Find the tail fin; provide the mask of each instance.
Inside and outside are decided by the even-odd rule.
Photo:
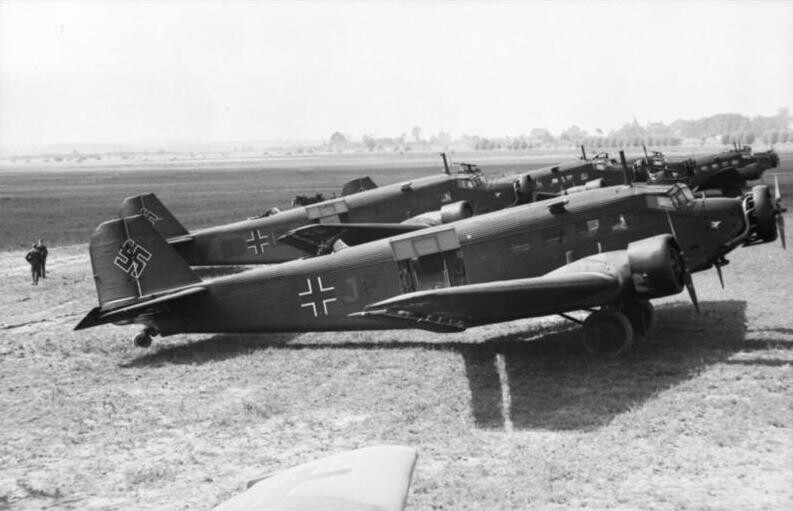
[[[137,215],[141,215],[146,218],[163,237],[167,238],[171,238],[188,234],[188,232],[183,226],[161,202],[154,193],[147,194],[128,197],[123,200],[119,215],[121,218]]]
[[[130,217],[112,220],[101,224],[92,235],[89,249],[100,308],[105,309],[121,306],[147,299],[155,294],[197,283],[201,281],[184,261],[143,216],[138,215]]]

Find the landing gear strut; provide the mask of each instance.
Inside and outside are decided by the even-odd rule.
[[[634,333],[630,322],[624,314],[614,309],[603,309],[593,313],[584,321],[583,330],[583,343],[588,352],[594,355],[616,356],[629,349],[632,344]]]
[[[134,341],[134,346],[141,348],[147,348],[151,346],[152,340],[152,336],[158,335],[158,331],[152,327],[148,327],[143,329],[140,333],[135,336]]]
[[[655,325],[655,311],[653,305],[647,300],[632,300],[623,304],[621,311],[629,321],[635,335],[644,336]]]

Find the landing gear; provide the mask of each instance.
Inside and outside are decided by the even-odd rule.
[[[624,314],[616,310],[610,309],[603,309],[593,313],[584,321],[583,330],[583,343],[588,352],[594,355],[617,356],[631,347],[634,335],[631,324]]]
[[[141,348],[147,348],[151,346],[152,340],[152,336],[158,335],[158,331],[152,327],[147,327],[134,337],[134,346]]]
[[[621,310],[622,314],[627,318],[630,323],[634,333],[639,336],[644,336],[655,325],[655,311],[653,305],[647,300],[633,300],[625,303]]]

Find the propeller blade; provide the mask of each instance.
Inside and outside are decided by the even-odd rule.
[[[778,180],[778,175],[776,174],[774,175],[775,183],[775,200],[778,206],[778,208],[781,204],[781,193]]]
[[[722,289],[726,288],[725,287],[721,267],[718,263],[715,266],[717,273],[721,286]]]
[[[782,212],[777,212],[776,216],[776,220],[779,236],[783,249],[786,250],[785,227],[784,218]]]
[[[677,237],[675,229],[670,215],[668,211],[666,211],[666,215],[670,229],[672,236],[676,239],[678,238]]]
[[[684,278],[685,286],[688,292],[695,309],[698,314],[701,313],[697,296],[693,283],[693,280],[689,271],[686,268]]]

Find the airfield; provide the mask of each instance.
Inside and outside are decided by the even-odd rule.
[[[148,351],[133,347],[131,340],[139,327],[106,326],[75,333],[71,329],[97,301],[86,246],[93,227],[116,214],[122,197],[154,190],[188,230],[243,219],[273,206],[286,207],[294,194],[338,194],[344,181],[369,174],[380,185],[440,172],[437,155],[341,156],[234,160],[101,163],[65,165],[14,164],[1,167],[0,280],[0,509],[208,509],[244,489],[248,480],[333,453],[379,443],[413,445],[420,452],[406,509],[550,509],[793,510],[793,256],[776,243],[734,250],[724,271],[726,289],[722,290],[714,270],[693,275],[703,314],[696,314],[685,293],[657,301],[658,323],[648,338],[617,359],[598,359],[585,355],[576,326],[557,318],[517,321],[450,334],[413,331],[246,335],[180,335],[156,339]],[[565,158],[554,155],[509,156],[476,154],[455,159],[479,163],[488,177],[550,165]],[[781,166],[766,173],[765,182],[777,171],[786,205],[787,242],[793,241],[793,153],[780,151]],[[33,288],[23,253],[40,236],[49,244],[48,278]]]

